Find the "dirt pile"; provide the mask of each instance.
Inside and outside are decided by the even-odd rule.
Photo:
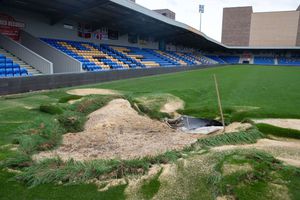
[[[36,159],[40,159],[58,156],[65,160],[71,159],[80,160],[107,159],[117,158],[124,159],[129,159],[151,155],[155,155],[174,149],[181,149],[188,145],[195,143],[200,136],[176,131],[170,128],[165,124],[161,122],[153,120],[145,116],[140,115],[133,109],[128,101],[123,99],[117,99],[112,101],[106,106],[89,115],[89,119],[85,126],[85,131],[78,133],[71,133],[64,135],[62,145],[56,150],[48,152],[43,152],[33,157]]]

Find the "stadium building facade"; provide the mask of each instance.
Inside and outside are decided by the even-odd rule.
[[[255,13],[251,6],[249,7],[244,7],[224,8],[223,15],[222,38],[222,43],[226,45],[233,46],[267,47],[293,47],[300,46],[300,13],[299,8],[294,11],[270,12],[261,12]]]

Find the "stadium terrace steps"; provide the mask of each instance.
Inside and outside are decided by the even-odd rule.
[[[9,77],[16,77],[32,75],[41,75],[41,72],[40,72],[34,68],[27,64],[23,61],[9,52],[2,48],[0,48],[0,78]]]

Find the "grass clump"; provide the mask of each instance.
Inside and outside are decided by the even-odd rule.
[[[21,169],[27,167],[29,167],[32,163],[33,162],[30,155],[23,153],[18,153],[10,157],[9,158],[2,161],[0,161],[0,168],[4,168]]]
[[[256,141],[265,137],[263,133],[254,128],[253,128],[246,131],[234,133],[230,133],[219,135],[213,136],[206,138],[198,140],[197,145],[204,147],[206,146],[211,147],[226,145],[245,144],[254,143],[258,142]]]
[[[72,100],[78,100],[82,98],[82,96],[74,95],[67,95],[69,96],[64,96],[60,98],[58,102],[61,103],[67,103]]]
[[[144,158],[149,162],[149,163],[153,165],[156,164],[165,164],[174,162],[180,158],[182,158],[182,154],[178,151],[168,151],[163,154],[151,157]]]
[[[136,104],[138,107],[139,111],[148,116],[152,119],[157,119],[159,120],[164,118],[168,118],[170,117],[169,114],[160,112],[157,110],[153,110],[146,106],[142,104],[138,103]]]
[[[49,104],[41,104],[39,110],[42,112],[47,113],[52,115],[56,115],[61,114],[63,113],[63,109],[58,106],[59,105]]]
[[[67,111],[61,115],[58,116],[58,120],[60,124],[66,131],[66,132],[77,133],[75,132],[80,132],[84,130],[84,125],[87,119],[86,118],[82,113],[70,111]]]
[[[267,135],[271,135],[281,137],[289,138],[300,139],[300,131],[291,129],[287,129],[274,126],[266,124],[258,124],[256,125],[260,132],[261,131],[263,133]]]
[[[170,115],[166,113],[160,112],[161,108],[170,100],[174,100],[181,101],[179,98],[170,94],[145,94],[147,95],[139,96],[132,96],[128,95],[124,97],[131,103],[132,107],[142,114],[144,114],[153,119],[155,119],[159,120],[165,118],[170,118]]]
[[[161,169],[152,179],[148,180],[147,179],[141,187],[140,191],[141,195],[142,193],[143,199],[152,199],[157,192],[159,191],[161,184],[159,180],[160,175],[161,175],[163,170]]]
[[[24,153],[29,154],[31,154],[37,151],[42,151],[49,150],[55,147],[60,143],[62,135],[65,131],[59,124],[56,119],[40,119],[38,118],[31,123],[32,124],[27,124],[20,127],[18,130],[16,134],[19,135],[15,140],[15,143],[19,144],[19,150]]]
[[[61,183],[66,185],[75,184],[81,184],[93,179],[104,180],[115,178],[121,178],[127,175],[136,174],[144,174],[147,169],[148,171],[149,165],[143,160],[124,161],[112,160],[99,160],[83,162],[71,160],[65,162],[58,158],[48,159],[35,163],[31,166],[25,169],[23,173],[17,175],[16,179],[21,181],[32,187],[42,184],[53,183]]]
[[[104,96],[96,95],[92,95],[87,98],[83,99],[83,100],[72,105],[70,105],[70,110],[82,113],[86,115],[91,113],[101,108],[114,99],[118,97],[114,96]]]
[[[236,199],[243,199],[247,200],[258,199],[277,199],[279,198],[284,199],[287,197],[281,194],[278,188],[288,188],[288,196],[294,197],[290,199],[295,199],[297,192],[291,185],[299,185],[300,182],[300,170],[294,167],[284,166],[281,162],[265,152],[254,150],[250,150],[248,151],[233,151],[220,155],[221,154],[215,156],[218,157],[218,161],[214,168],[215,171],[209,180],[214,190],[215,196],[230,196]],[[236,171],[231,169],[231,173],[224,174],[223,167],[228,164]],[[251,170],[244,170],[243,166],[247,164],[251,166]],[[291,180],[292,176],[296,176],[299,180]],[[273,188],[275,184],[277,187]]]
[[[120,200],[126,200],[125,191],[127,185],[122,185],[111,188],[104,192],[100,192],[95,184],[91,184],[71,185],[67,186],[61,185],[48,184],[40,185],[36,187],[30,189],[22,184],[15,181],[13,181],[15,174],[4,171],[0,171],[0,199],[7,200],[35,199],[52,200],[63,200],[70,199],[75,200],[92,199],[111,200],[115,199]]]
[[[85,183],[91,180],[96,179],[101,181],[109,179],[117,178],[121,178],[125,177],[129,175],[142,175],[146,173],[151,165],[156,164],[164,164],[175,161],[181,156],[179,152],[172,151],[155,157],[151,157],[139,159],[129,160],[98,160],[81,162],[81,161],[70,160],[65,162],[58,158],[48,159],[38,162],[33,163],[32,165],[24,169],[23,173],[17,175],[16,179],[25,183],[30,186],[36,186],[41,184],[54,183],[61,183],[66,185],[73,184],[80,184]]]

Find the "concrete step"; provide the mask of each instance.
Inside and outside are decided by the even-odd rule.
[[[41,75],[41,72],[40,72],[20,59],[14,55],[7,51],[1,48],[0,49],[0,54],[1,54],[7,57],[8,58],[12,59],[14,63],[19,64],[21,68],[26,68],[29,73],[35,75]]]

